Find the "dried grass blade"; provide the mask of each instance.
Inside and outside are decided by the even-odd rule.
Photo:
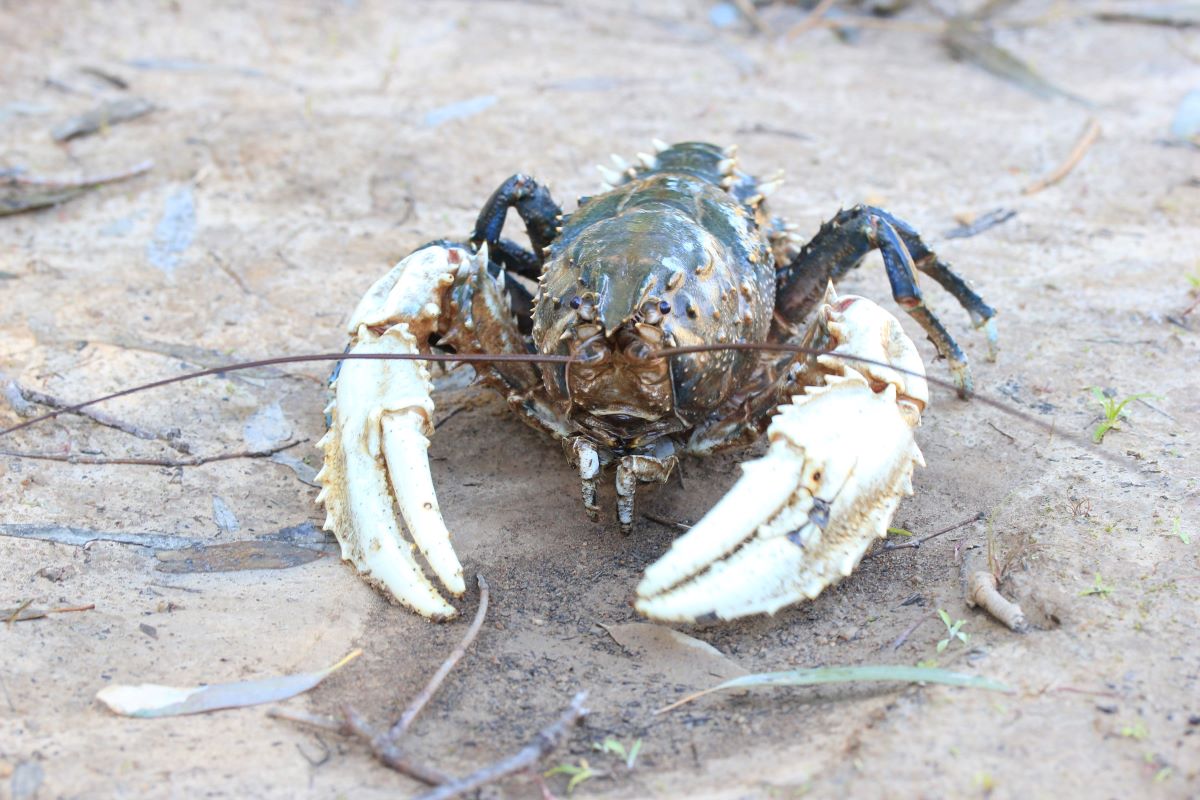
[[[1009,687],[990,679],[936,668],[887,665],[816,668],[753,674],[731,679],[715,686],[692,694],[654,712],[657,715],[672,710],[706,695],[725,690],[769,686],[807,686],[820,684],[874,681],[889,681],[919,683],[933,683],[1006,692],[1012,691]]]

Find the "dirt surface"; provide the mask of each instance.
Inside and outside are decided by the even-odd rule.
[[[748,171],[789,170],[773,209],[810,233],[841,206],[867,199],[914,223],[1000,312],[1001,349],[994,363],[952,299],[932,286],[926,295],[972,357],[978,390],[1054,424],[1053,435],[937,387],[918,438],[927,460],[894,524],[925,535],[983,511],[991,520],[864,563],[855,576],[811,603],[733,625],[687,630],[747,670],[926,661],[1008,683],[1014,693],[879,684],[711,697],[666,716],[652,710],[717,679],[671,650],[623,648],[600,626],[636,621],[628,600],[642,569],[666,548],[675,532],[646,520],[631,538],[586,520],[561,450],[508,414],[503,401],[466,387],[442,393],[432,458],[442,506],[468,573],[483,572],[492,585],[492,612],[474,648],[414,728],[413,754],[457,775],[514,750],[586,688],[592,713],[547,766],[586,758],[597,773],[575,795],[759,797],[1188,797],[1200,794],[1200,581],[1198,314],[1182,317],[1200,269],[1200,152],[1164,142],[1177,104],[1200,83],[1197,33],[1094,20],[1087,8],[1029,0],[997,19],[1000,41],[1095,107],[1038,98],[944,53],[928,11],[863,30],[852,45],[819,28],[790,41],[712,24],[709,3],[450,2],[281,4],[249,12],[245,3],[0,4],[0,166],[39,175],[97,174],[155,159],[152,172],[46,211],[0,218],[0,368],[23,386],[72,401],[228,360],[341,350],[344,319],[364,290],[404,253],[432,238],[463,235],[492,188],[518,169],[548,180],[564,205],[595,188],[594,163],[648,149],[651,137],[737,142]],[[21,525],[175,537],[215,545],[322,521],[309,480],[322,430],[323,364],[200,380],[108,403],[103,411],[165,438],[145,440],[78,418],[63,418],[0,440],[4,450],[166,458],[231,453],[302,439],[280,462],[250,457],[191,467],[69,464],[0,456],[0,607],[95,604],[95,609],[0,626],[0,797],[397,797],[421,787],[377,765],[360,744],[267,718],[262,707],[157,721],[116,718],[92,699],[111,683],[195,684],[322,668],[359,646],[365,656],[287,707],[330,713],[349,701],[378,721],[395,715],[460,638],[466,621],[436,626],[388,604],[334,556],[286,569],[182,574],[159,571],[153,548],[100,540],[83,547],[17,537]],[[982,550],[989,531],[1009,569],[1003,589],[1018,598],[1039,629],[1018,636],[964,604],[958,559]],[[734,480],[740,455],[684,463],[684,480],[642,493],[642,511],[695,521]],[[129,96],[149,99],[156,111],[60,145],[49,131],[102,102]],[[1060,434],[1089,435],[1100,411],[1086,387],[1156,395],[1128,404],[1129,418],[1099,446],[1117,463]],[[1020,190],[1064,160],[1092,116],[1103,134],[1064,182],[1030,196]],[[974,238],[945,238],[957,217],[1011,208],[1018,216]],[[894,305],[875,257],[843,285]],[[591,748],[609,735],[644,746],[633,772]],[[962,620],[970,641],[935,651],[946,630],[936,610]],[[538,796],[534,783],[518,777],[497,789],[505,798]],[[763,14],[776,33],[803,13],[782,7]],[[124,90],[83,69],[90,66],[128,82]]]

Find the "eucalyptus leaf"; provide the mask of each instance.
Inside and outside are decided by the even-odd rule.
[[[240,682],[181,688],[150,684],[109,686],[99,691],[96,697],[116,714],[141,718],[152,718],[202,713],[221,709],[242,707],[283,700],[312,689],[328,676],[362,654],[362,650],[355,650],[331,667],[315,672],[272,677]]]

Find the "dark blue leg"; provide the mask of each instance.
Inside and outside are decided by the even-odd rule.
[[[881,253],[894,298],[926,332],[941,356],[947,359],[961,396],[968,396],[972,390],[972,380],[966,355],[934,314],[925,306],[916,278],[917,270],[926,273],[951,293],[968,312],[977,325],[987,325],[990,344],[995,342],[994,328],[989,323],[995,312],[925,245],[912,227],[882,210],[867,206],[858,206],[840,212],[820,230],[791,263],[783,266],[777,272],[777,311],[788,323],[799,323],[817,306],[829,281],[836,281],[857,265],[868,252],[877,248]]]
[[[484,205],[478,217],[470,242],[477,247],[486,240],[490,249],[494,246],[502,246],[500,236],[509,208],[515,208],[525,225],[533,250],[532,254],[540,268],[544,250],[557,237],[557,229],[562,214],[561,209],[553,200],[547,188],[538,184],[532,177],[519,174],[510,177],[494,192]]]

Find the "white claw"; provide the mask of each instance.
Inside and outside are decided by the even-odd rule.
[[[450,536],[440,513],[432,481],[427,452],[430,443],[422,431],[428,424],[420,413],[408,411],[400,414],[388,414],[383,417],[383,451],[396,502],[404,521],[433,572],[453,595],[460,596],[465,592],[463,571],[450,542]]]
[[[609,155],[611,160],[620,172],[623,172],[629,168],[630,164],[623,158],[619,155],[614,153]]]
[[[742,464],[743,476],[706,516],[687,533],[674,541],[667,553],[647,569],[637,589],[639,596],[651,596],[664,591],[694,575],[731,552],[762,523],[775,514],[792,495],[804,465],[803,459],[790,457],[789,453],[780,451],[777,463],[762,459]]]
[[[885,369],[873,370],[869,378],[837,354],[869,354],[907,369],[913,368],[911,340],[895,338],[899,326],[891,315],[861,297],[838,297],[830,291],[821,312],[830,330],[837,332],[835,354],[822,360],[823,384],[812,386],[781,408],[767,432],[772,445],[765,457],[743,465],[744,474],[726,496],[697,524],[648,569],[638,589],[637,611],[657,621],[689,622],[732,619],[757,613],[773,613],[783,607],[813,597],[852,572],[874,540],[883,536],[902,496],[910,493],[913,466],[924,463],[911,432],[924,406],[924,380]]]
[[[428,566],[450,593],[460,596],[465,590],[462,570],[437,504],[427,454],[433,409],[430,378],[424,362],[415,360],[348,360],[343,362],[330,408],[331,426],[320,443],[326,457],[317,481],[323,486],[317,498],[327,509],[326,528],[334,532],[341,545],[343,558],[353,563],[364,576],[397,601],[430,618],[447,619],[458,615],[425,575],[414,553],[418,548]],[[473,257],[463,248],[427,247],[411,255],[371,288],[353,315],[352,353],[415,354],[439,321],[442,297],[460,268],[487,268],[486,243]],[[397,510],[417,546],[405,539],[398,525]],[[380,336],[374,331],[387,327]]]
[[[652,141],[652,145],[656,152],[660,153],[669,149],[670,145],[666,142],[655,137]]]
[[[639,162],[645,169],[652,170],[657,168],[658,162],[656,156],[642,152],[638,152],[636,156]]]

